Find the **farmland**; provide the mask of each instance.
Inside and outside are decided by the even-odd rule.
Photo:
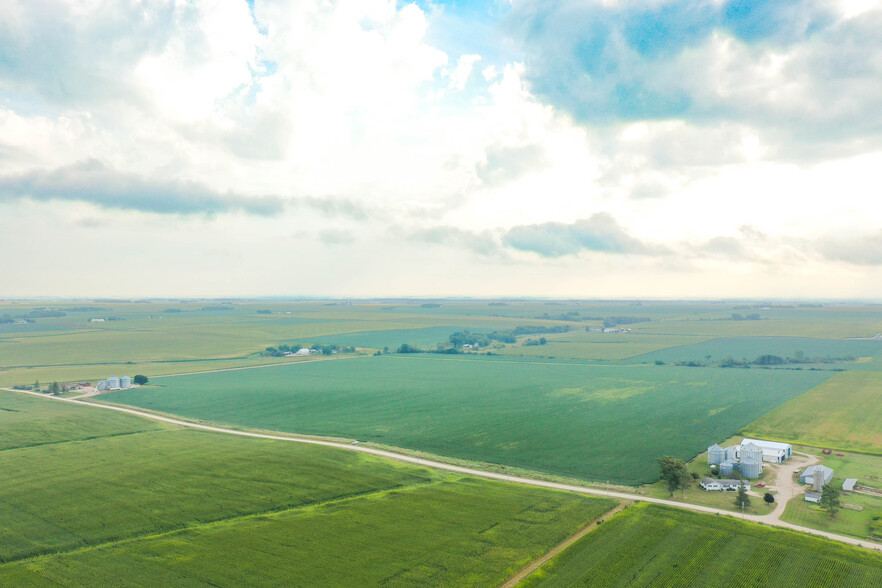
[[[759,418],[745,428],[745,435],[771,439],[781,439],[815,447],[828,447],[872,453],[882,453],[882,430],[879,425],[882,420],[882,374],[875,372],[852,371],[837,374],[818,387],[786,403]]]
[[[157,378],[154,386],[102,395],[104,400],[195,418],[255,428],[354,438],[452,457],[526,468],[563,476],[632,484],[656,480],[655,458],[666,453],[690,459],[714,441],[728,437],[760,415],[822,382],[829,373],[768,370],[735,370],[642,366],[605,366],[568,362],[514,360],[486,357],[393,355],[290,365],[268,369]]]
[[[78,417],[69,421],[69,440],[64,442],[59,424],[54,443],[0,451],[0,470],[5,474],[0,496],[0,579],[1,585],[119,585],[123,578],[132,585],[220,583],[231,585],[277,584],[295,578],[302,585],[314,585],[319,578],[334,578],[336,583],[400,581],[470,584],[497,584],[525,562],[547,550],[587,521],[612,507],[612,501],[443,474],[341,450],[275,441],[248,439],[161,426],[132,434],[82,438],[83,426],[100,430],[108,412],[39,399],[19,398],[2,391],[0,401],[23,414],[39,415],[48,405]],[[118,415],[136,431],[142,419]]]
[[[775,337],[737,337],[735,338],[720,338],[682,346],[671,347],[629,358],[633,361],[653,362],[657,360],[669,363],[694,361],[699,362],[719,362],[729,357],[737,361],[752,361],[759,356],[769,354],[792,360],[796,357],[803,357],[802,361],[808,362],[812,359],[827,361],[849,357],[860,358],[878,358],[882,353],[882,340],[854,340]],[[882,361],[867,362],[877,369],[882,369]]]
[[[882,584],[882,557],[821,539],[726,518],[692,513],[651,505],[637,505],[629,508],[611,519],[553,559],[524,581],[520,586],[660,586],[697,586],[718,585],[795,587],[812,586],[836,586],[873,587]]]

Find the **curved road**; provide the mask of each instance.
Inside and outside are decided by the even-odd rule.
[[[641,501],[704,513],[740,517],[734,513],[709,507],[634,494],[601,490],[554,482],[526,478],[469,468],[358,445],[316,439],[292,437],[244,431],[200,424],[112,405],[83,402],[75,399],[50,396],[41,393],[3,388],[5,390],[80,405],[121,412],[158,421],[201,430],[241,436],[320,445],[364,453],[430,468],[456,472],[473,476],[532,486],[592,495],[602,496],[634,501]],[[767,515],[740,515],[743,519],[768,525],[792,530],[882,552],[882,544],[795,525],[779,520],[776,516],[777,510]]]

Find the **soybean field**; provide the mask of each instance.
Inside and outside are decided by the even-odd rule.
[[[551,474],[598,481],[637,484],[657,480],[656,457],[668,454],[689,460],[713,442],[727,438],[759,416],[821,383],[829,372],[634,366],[601,366],[572,362],[453,356],[397,355],[296,364],[265,369],[157,378],[152,386],[101,395],[102,400],[227,424],[273,430],[352,438],[451,457],[525,468]]]

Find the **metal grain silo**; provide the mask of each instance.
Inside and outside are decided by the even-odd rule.
[[[740,456],[741,460],[748,459],[761,463],[763,460],[763,450],[758,446],[752,443],[749,443],[741,447]]]
[[[758,478],[762,472],[762,462],[749,458],[742,458],[740,462],[740,473],[746,478]]]
[[[730,446],[725,448],[725,460],[732,461],[736,461],[738,457],[738,446]]]
[[[131,387],[131,378],[128,376],[123,376],[121,377],[120,378],[120,388],[126,389]]]
[[[708,448],[708,465],[719,465],[725,458],[725,450],[719,445],[715,444]]]
[[[723,460],[720,465],[720,475],[728,475],[732,473],[736,466],[736,462],[729,460]]]

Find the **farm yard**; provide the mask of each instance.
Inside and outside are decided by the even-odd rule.
[[[830,373],[768,370],[732,370],[637,366],[600,366],[570,362],[455,356],[395,355],[289,365],[269,369],[155,378],[153,386],[101,395],[99,399],[197,419],[262,429],[347,437],[450,457],[513,466],[568,477],[628,484],[651,482],[657,478],[656,456],[668,454],[690,460],[716,438],[729,436],[772,408],[820,384]]]
[[[792,587],[819,586],[849,586],[870,588],[882,584],[882,556],[821,539],[722,517],[692,513],[660,506],[640,504],[619,513],[528,577],[521,586],[677,586],[696,586],[719,585]]]
[[[222,583],[230,585],[276,584],[295,577],[303,586],[333,578],[335,583],[351,584],[370,568],[369,582],[398,581],[488,585],[501,582],[525,562],[548,550],[583,524],[613,507],[614,501],[445,474],[337,449],[200,432],[164,425],[143,431],[144,419],[0,391],[0,424],[9,410],[36,415],[48,408],[55,411],[49,420],[56,432],[53,444],[39,444],[40,434],[36,429],[31,443],[0,451],[0,470],[5,474],[0,491],[0,585],[118,585],[121,578],[132,585]],[[108,430],[101,421],[109,417],[118,426],[128,425],[130,434],[111,433],[84,439],[84,431]]]

